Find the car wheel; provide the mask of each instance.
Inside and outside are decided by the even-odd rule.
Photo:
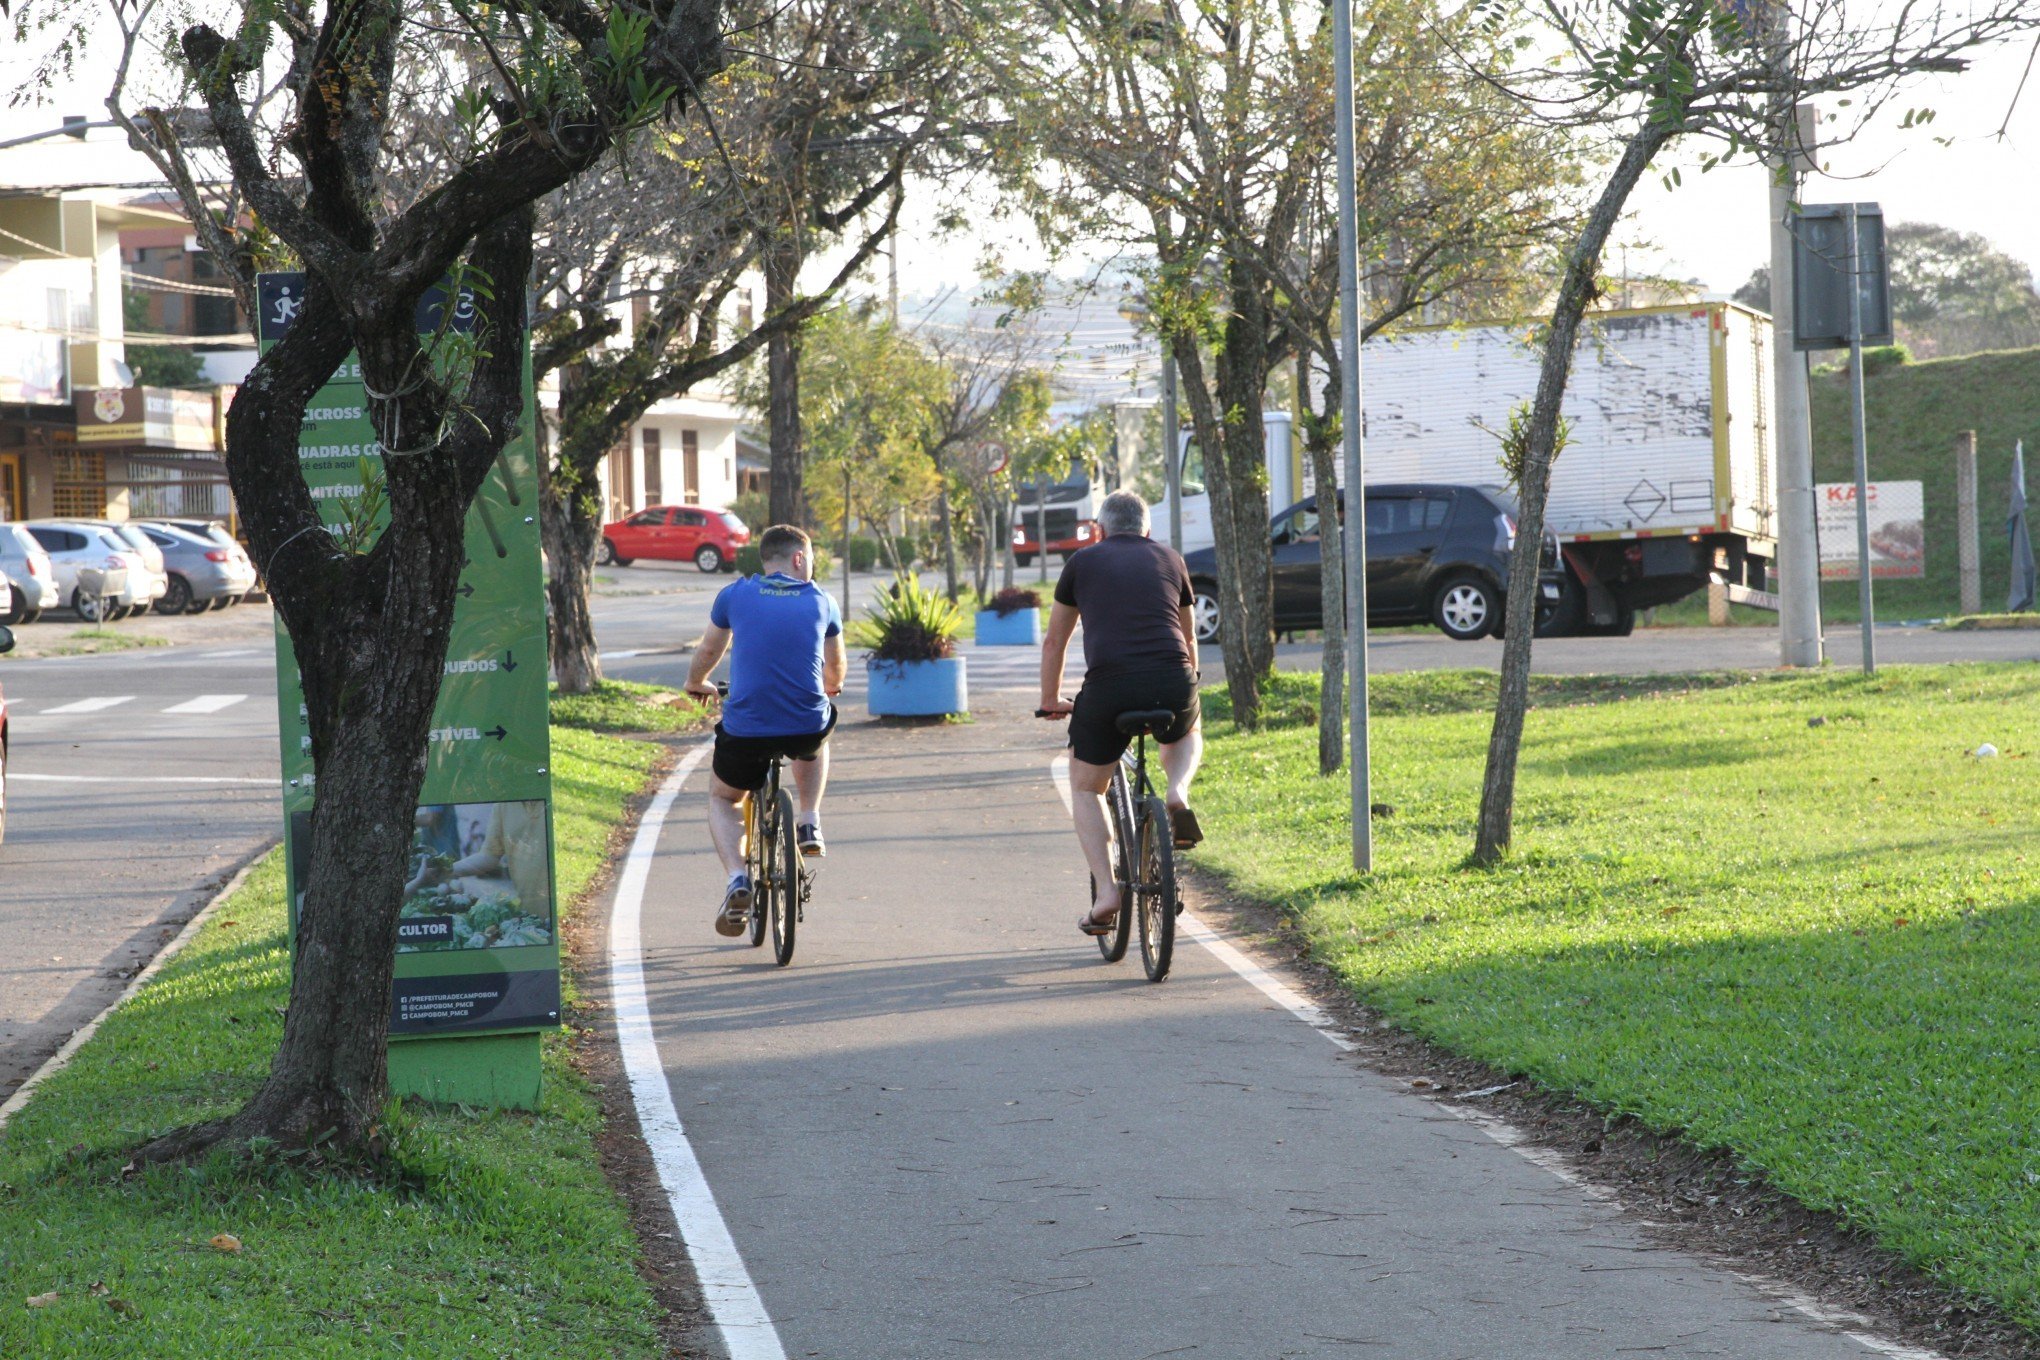
[[[620,556],[613,541],[604,536],[597,554],[598,565],[617,566],[626,565],[629,560]]]
[[[42,616],[43,611],[39,608],[27,610],[23,615],[19,622],[24,625],[37,623]]]
[[[102,597],[89,597],[74,589],[74,593],[71,601],[73,610],[82,621],[91,624],[95,624],[109,620],[116,612],[115,608],[106,604]]]
[[[29,612],[25,595],[18,589],[9,585],[5,613],[0,615],[0,623],[10,626],[25,621]]]
[[[165,616],[200,611],[205,607],[202,602],[194,610],[191,590],[188,581],[181,576],[173,575],[168,578],[168,583],[164,594],[153,604],[156,612]]]
[[[222,595],[211,600],[205,607],[215,611],[224,610],[240,602],[242,596],[232,595]]]
[[[1197,638],[1200,643],[1211,643],[1219,637],[1222,616],[1215,586],[1208,582],[1193,582],[1193,617]]]
[[[715,574],[723,570],[724,554],[714,544],[704,544],[696,552],[693,559],[698,569],[705,574]]]
[[[1450,579],[1440,588],[1433,600],[1432,619],[1439,629],[1456,640],[1477,640],[1495,630],[1501,619],[1501,601],[1499,593],[1491,583],[1477,575],[1461,575]]]

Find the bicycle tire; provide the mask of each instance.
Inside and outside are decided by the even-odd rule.
[[[777,966],[783,967],[791,963],[794,953],[804,867],[797,842],[791,796],[783,790],[779,792],[775,833],[769,852],[776,863],[775,888],[771,900],[771,932]]]
[[[769,857],[762,849],[768,842],[759,812],[761,795],[754,793],[746,800],[746,861],[753,887],[749,939],[750,947],[761,947],[765,937],[768,911],[767,899],[770,891]]]
[[[1149,981],[1158,983],[1167,977],[1172,961],[1176,912],[1176,890],[1173,860],[1173,833],[1162,799],[1150,796],[1142,802],[1139,817],[1140,882],[1136,894],[1140,917],[1142,958]]]
[[[1107,794],[1107,805],[1113,833],[1112,859],[1114,872],[1119,885],[1119,912],[1113,930],[1095,939],[1105,962],[1116,963],[1125,957],[1129,943],[1135,898],[1132,887],[1137,872],[1132,849],[1135,844],[1136,825],[1124,769],[1115,769]]]

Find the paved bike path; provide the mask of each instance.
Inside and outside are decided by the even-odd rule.
[[[1396,1357],[1549,1360],[1641,1354],[1835,1360],[1881,1353],[1865,1341],[1818,1324],[1724,1271],[1644,1241],[1637,1223],[1426,1101],[1374,1076],[1193,941],[1180,939],[1174,975],[1159,987],[1143,981],[1137,955],[1109,967],[1074,929],[1085,878],[1050,772],[1058,732],[1023,717],[1024,697],[995,700],[973,725],[887,729],[845,712],[825,814],[831,849],[789,970],[711,930],[721,880],[701,820],[706,770],[691,776],[658,841],[643,906],[643,969],[652,1029],[678,1116],[777,1338],[753,1328],[736,1343],[741,1353],[868,1360],[974,1357]],[[705,1330],[697,1352],[725,1355],[725,1337]]]

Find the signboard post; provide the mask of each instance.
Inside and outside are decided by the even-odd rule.
[[[537,472],[527,334],[507,341],[526,348],[524,411],[518,434],[506,445],[468,513],[463,571],[407,871],[389,1016],[389,1076],[393,1093],[482,1105],[533,1108],[539,1098],[541,1033],[559,1026],[561,1009],[550,797],[546,632],[537,517]],[[336,528],[377,500],[364,492],[380,474],[380,456],[357,359],[351,355],[308,406],[299,443],[300,467],[327,526]],[[309,858],[316,785],[299,672],[288,635],[278,621],[277,639],[287,857],[293,930]],[[302,274],[263,274],[258,281],[258,342],[266,349],[286,333],[304,289]],[[473,298],[435,289],[419,307],[420,333],[472,325]]]
[[[1890,343],[1892,336],[1888,274],[1881,209],[1875,204],[1854,203],[1837,205],[1807,205],[1802,208],[1794,252],[1795,348],[1801,351],[1845,346],[1850,350],[1851,408],[1855,471],[1857,558],[1862,563],[1871,561],[1866,434],[1864,408],[1863,343]],[[1864,673],[1875,674],[1874,608],[1871,571],[1862,571],[1858,576]]]

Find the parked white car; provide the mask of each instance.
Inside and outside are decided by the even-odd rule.
[[[149,606],[161,600],[169,591],[169,574],[163,550],[134,521],[81,521],[110,530],[142,558],[144,566],[144,580],[131,583],[136,603],[126,611],[130,615],[145,612]]]
[[[159,567],[152,572],[147,557],[111,526],[88,521],[35,521],[24,526],[49,555],[56,577],[61,602],[73,608],[87,622],[101,622],[101,603],[94,598],[78,593],[78,573],[81,567],[120,568],[125,573],[125,586],[107,603],[105,617],[112,620],[140,612],[162,595],[167,582]]]
[[[4,576],[8,593],[5,600],[0,600],[0,623],[11,625],[35,622],[44,609],[58,606],[62,601],[50,558],[33,536],[20,524],[0,523],[0,576]]]

